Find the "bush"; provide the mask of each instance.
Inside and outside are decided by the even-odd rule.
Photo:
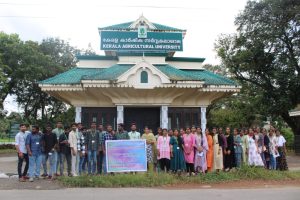
[[[0,149],[15,149],[15,145],[11,144],[1,144],[0,147]]]
[[[281,131],[282,134],[286,140],[286,146],[290,148],[293,148],[294,146],[294,134],[291,129],[292,128],[282,128]]]

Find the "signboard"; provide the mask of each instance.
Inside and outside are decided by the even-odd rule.
[[[182,36],[182,32],[152,32],[145,29],[143,33],[139,28],[138,31],[101,31],[101,50],[122,51],[153,51],[166,52],[183,51]],[[139,38],[139,36],[147,37],[145,38]]]
[[[106,164],[107,172],[134,172],[147,171],[147,161],[146,144],[146,140],[109,140],[105,142],[106,148]]]

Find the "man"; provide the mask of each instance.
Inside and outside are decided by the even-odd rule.
[[[102,146],[102,139],[105,133],[106,133],[102,124],[101,123],[98,127],[99,135],[99,153],[97,155],[97,174],[101,174],[102,173],[103,165],[103,158],[104,156]]]
[[[69,134],[68,142],[70,146],[71,152],[71,161],[72,165],[71,166],[72,174],[73,176],[77,176],[76,169],[76,163],[77,147],[78,149],[77,144],[77,136],[76,138],[77,133],[76,128],[77,130],[77,125],[76,123],[72,123],[71,128],[71,132]]]
[[[65,127],[63,134],[60,135],[59,140],[59,145],[61,156],[61,162],[62,160],[60,167],[60,175],[63,176],[64,168],[64,160],[68,161],[67,162],[67,170],[68,176],[72,176],[71,171],[71,151],[69,145],[68,140],[70,129],[69,127]]]
[[[118,125],[118,131],[116,135],[116,140],[128,140],[130,139],[127,131],[124,130],[124,125],[125,124],[121,123],[119,124]]]
[[[104,160],[103,158],[104,169],[104,173],[107,173],[106,162],[106,149],[105,142],[109,140],[115,140],[116,138],[113,133],[113,131],[112,126],[108,124],[107,127],[107,131],[103,136],[102,140],[101,144],[102,142],[102,146],[104,157],[103,156]]]
[[[44,174],[47,174],[47,167],[46,169],[47,163],[48,158],[49,160],[50,168],[50,172],[48,178],[52,180],[55,179],[56,167],[56,156],[58,141],[56,136],[53,132],[52,134],[52,129],[50,125],[47,125],[46,129],[43,135],[41,141],[42,141],[43,153],[43,166],[45,166],[44,169],[45,170]]]
[[[82,125],[81,123],[77,123],[76,133],[77,145],[76,163],[76,168],[75,168],[77,176],[79,174],[80,168],[80,162],[82,153],[81,152],[82,148],[81,144],[82,140],[81,142],[82,136]]]
[[[96,124],[97,123],[93,122],[91,124],[91,129],[87,131],[86,140],[86,149],[88,153],[88,174],[91,175],[96,173],[96,167],[97,159],[97,155],[100,150],[99,145],[100,145],[99,138],[99,132],[100,131],[96,130]]]
[[[29,157],[29,177],[30,177],[29,181],[32,182],[34,181],[34,178],[39,179],[40,174],[40,170],[42,159],[41,137],[41,133],[39,131],[39,127],[37,126],[32,126],[32,132],[27,136],[26,141],[26,147]]]
[[[277,158],[276,162],[277,166],[277,170],[283,171],[288,170],[288,167],[286,157],[286,141],[284,137],[281,134],[279,130],[276,130],[276,136],[277,148],[279,155]]]
[[[133,140],[140,139],[141,135],[140,133],[136,131],[137,128],[135,123],[132,123],[131,126],[131,132],[128,133],[130,140]]]
[[[54,128],[52,132],[56,135],[58,141],[61,134],[62,135],[64,132],[62,121],[57,121],[56,127],[55,130]],[[59,148],[56,153],[55,151],[56,157],[56,161],[54,162],[58,163],[56,165],[56,174],[54,175],[58,176],[57,170],[58,172],[59,165],[60,165],[64,164],[61,162],[63,161]]]
[[[86,155],[85,142],[86,138],[85,134],[84,129],[81,123],[79,123],[78,128],[79,133],[80,137],[78,141],[78,151],[77,155],[79,155],[78,172],[79,176],[80,175],[84,172],[85,172],[85,166],[83,167],[84,164],[86,159]]]
[[[19,132],[15,137],[15,145],[18,155],[18,166],[17,168],[20,182],[25,182],[27,178],[27,174],[29,166],[29,158],[27,153],[26,144],[26,138],[28,134],[26,132],[27,128],[25,124],[20,124],[19,127],[20,131]],[[26,164],[25,165],[24,171],[22,173],[22,167],[24,160]]]

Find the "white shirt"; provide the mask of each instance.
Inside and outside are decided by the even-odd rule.
[[[132,132],[132,131],[128,133],[130,140],[135,140],[140,139],[140,133],[136,131]]]
[[[26,133],[22,132],[19,132],[15,137],[15,145],[18,145],[20,152],[27,154],[26,143],[25,145],[27,135],[29,134],[25,132]]]
[[[283,147],[286,142],[285,138],[281,135],[275,138],[277,138],[277,143],[278,147]]]
[[[276,136],[272,135],[274,136],[269,136],[270,144],[269,145],[270,149],[270,153],[273,155],[275,155],[277,153],[276,148],[277,145],[278,147],[277,143],[277,139]]]

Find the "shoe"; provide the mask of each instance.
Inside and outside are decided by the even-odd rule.
[[[73,175],[73,177],[77,177],[78,176],[75,172]]]
[[[60,174],[56,173],[55,176],[64,176],[62,175],[58,175]]]
[[[47,174],[45,174],[45,173],[41,175],[41,177],[45,178],[49,175]]]
[[[24,176],[22,177],[27,180],[31,177],[26,176]]]
[[[35,179],[38,180],[39,180],[39,176],[35,176]]]
[[[35,179],[31,178],[30,177],[29,182],[33,182],[34,180]]]
[[[52,176],[48,176],[48,179],[52,179]]]
[[[26,179],[24,177],[20,177],[22,178],[19,178],[19,182],[26,182]]]

